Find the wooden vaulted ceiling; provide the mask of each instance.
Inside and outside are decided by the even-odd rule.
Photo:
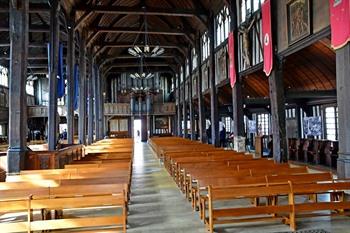
[[[194,45],[196,36],[201,32],[206,31],[206,23],[208,15],[217,7],[224,4],[222,1],[214,0],[129,0],[94,0],[90,1],[71,1],[71,7],[77,10],[77,20],[79,28],[87,28],[89,32],[87,41],[88,45],[92,47],[98,61],[110,67],[117,63],[121,66],[123,62],[130,63],[130,60],[126,61],[116,60],[114,58],[127,55],[128,45],[139,44],[144,43],[144,34],[134,33],[144,31],[144,18],[143,7],[145,7],[147,14],[147,23],[149,32],[155,32],[148,35],[150,44],[164,46],[166,53],[156,64],[160,62],[173,67],[187,55],[189,46]],[[117,69],[110,69],[111,72],[120,70],[119,65]],[[146,62],[152,63],[154,59],[150,59]],[[104,62],[106,58],[110,60]]]
[[[335,52],[330,46],[330,39],[325,38],[285,58],[283,66],[284,87],[286,91],[323,91],[336,89],[336,69]],[[267,97],[269,96],[269,88],[268,79],[261,70],[243,78],[244,88],[244,95],[252,98]]]

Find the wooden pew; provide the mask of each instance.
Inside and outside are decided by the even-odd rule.
[[[264,185],[239,186],[239,189],[235,186],[223,187],[214,188],[210,186],[208,188],[208,216],[204,221],[209,232],[214,233],[214,224],[240,223],[245,222],[268,221],[272,221],[281,220],[285,223],[291,223],[290,227],[293,229],[296,228],[292,225],[293,221],[288,219],[293,219],[292,209],[293,207],[290,203],[277,205],[255,206],[254,204],[238,207],[225,205],[225,207],[218,208],[215,202],[239,199],[248,199],[252,198],[273,196],[283,194],[288,195],[290,200],[292,197],[290,184],[278,184],[280,185],[262,186]]]
[[[33,231],[54,230],[93,227],[112,226],[116,229],[121,229],[126,233],[127,215],[124,192],[118,189],[119,185],[102,185],[78,185],[50,188],[50,196],[36,195],[30,195],[27,197],[8,200],[0,199],[0,212],[16,212],[27,211],[27,220],[25,221],[6,223],[0,223],[1,232],[21,232],[25,231],[29,232]],[[45,209],[50,210],[79,209],[88,207],[93,207],[97,208],[104,207],[112,207],[121,209],[121,214],[115,211],[106,216],[98,216],[73,218],[70,216],[66,219],[63,211],[63,219],[37,220],[33,219],[33,211]]]

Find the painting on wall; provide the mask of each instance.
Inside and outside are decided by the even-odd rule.
[[[168,129],[169,126],[168,117],[157,117],[155,120],[155,128],[158,129]]]
[[[310,34],[310,5],[309,0],[290,0],[287,5],[288,25],[288,29],[289,43],[291,44],[305,37]]]
[[[309,136],[321,136],[322,134],[322,126],[321,117],[319,116],[315,117],[304,117],[303,120],[303,127],[304,135]]]

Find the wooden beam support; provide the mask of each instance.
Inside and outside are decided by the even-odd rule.
[[[73,15],[69,18],[68,23],[70,26],[70,28],[68,32],[68,38],[67,59],[67,136],[68,144],[74,144],[74,98],[75,94],[74,85],[74,69],[75,57],[74,28],[74,17]]]
[[[188,84],[188,97],[189,109],[190,127],[191,135],[190,133],[191,140],[196,140],[195,135],[195,126],[194,111],[192,95],[192,66],[193,68],[192,59],[191,49],[189,49],[188,52],[189,65]]]
[[[209,57],[210,69],[210,93],[211,115],[211,142],[215,147],[219,147],[220,146],[219,135],[219,126],[218,105],[217,92],[215,80],[215,74],[216,76],[215,67],[215,56],[214,52],[215,48],[214,41],[215,43],[215,29],[214,24],[215,22],[214,17],[211,17],[209,21],[208,30],[208,35],[210,39],[210,47],[209,45],[210,53]]]
[[[57,78],[58,72],[59,36],[60,31],[59,30],[59,18],[60,4],[59,0],[53,0],[51,9],[50,14],[50,62],[49,67],[50,65],[49,76],[49,93],[50,93],[49,97],[48,118],[48,150],[56,150],[57,142],[57,133],[58,129],[57,114],[58,116],[57,109]]]
[[[286,133],[285,103],[285,100],[283,84],[283,61],[277,59],[273,70],[269,78],[269,87],[271,106],[271,111],[272,125],[271,123],[273,142],[273,155],[275,162],[279,163],[288,162],[288,153]]]
[[[34,3],[30,3],[29,6],[29,13],[49,13],[50,11],[50,6],[47,4]],[[0,9],[0,13],[11,13],[11,8],[9,8],[8,4],[4,5],[1,4]]]
[[[350,123],[349,119],[350,113],[350,107],[349,103],[350,93],[350,81],[349,77],[350,67],[350,44],[348,43],[343,47],[336,50],[336,69],[337,91],[338,116],[339,132],[339,148],[337,166],[337,172],[339,178],[350,178]]]
[[[198,104],[198,118],[199,136],[200,140],[203,144],[207,142],[206,128],[206,121],[204,107],[204,102],[202,88],[202,69],[201,65],[202,61],[202,56],[201,41],[199,35],[196,41],[197,56],[198,72],[197,88]]]
[[[236,77],[236,81],[235,85],[232,89],[232,107],[233,131],[236,137],[237,136],[242,136],[242,138],[245,134],[244,129],[244,114],[242,88],[242,82],[240,77]],[[234,38],[238,38],[237,21],[238,18],[237,13],[238,13],[237,9],[237,5],[236,1],[231,0],[229,6],[230,4],[231,26],[230,24],[231,30],[234,34]],[[234,53],[235,59],[235,64],[236,74],[240,73],[239,72],[238,67],[238,59],[239,61],[238,53],[239,49],[238,48],[238,41],[239,40],[235,39],[234,48],[235,46],[235,55]]]
[[[183,128],[184,126],[183,132],[184,132],[182,136],[184,137],[182,138],[187,138],[188,130],[187,125],[188,119],[187,110],[186,93],[186,66],[184,63],[183,68],[183,87],[182,100],[183,106],[182,104],[183,116]]]
[[[24,164],[26,153],[27,120],[26,88],[27,65],[28,47],[28,34],[29,16],[28,12],[29,4],[29,0],[13,0],[9,2],[10,10],[9,24],[12,29],[10,33],[11,49],[10,71],[9,94],[9,149],[7,155],[7,171],[9,175],[13,174],[17,174],[24,168]]]
[[[80,44],[79,63],[80,74],[79,77],[79,118],[78,127],[79,143],[82,144],[86,144],[86,41],[87,31],[83,28],[82,32]]]
[[[95,5],[87,5],[85,6],[78,7],[75,9],[79,12],[80,11],[107,14],[115,14],[138,15],[160,16],[183,17],[206,17],[206,12],[197,9],[195,10],[189,9],[167,8],[169,9],[163,8],[159,8],[149,7],[145,8],[141,7],[133,7],[117,6]]]
[[[98,119],[99,123],[99,139],[103,139],[105,135],[104,127],[104,110],[105,94],[104,87],[105,77],[101,76],[101,70],[97,68],[97,79],[98,87],[99,93],[98,91],[99,99],[98,97],[99,111]]]
[[[89,59],[88,65],[87,82],[88,88],[87,86],[88,94],[88,99],[87,97],[88,105],[88,145],[91,145],[93,142],[94,126],[94,110],[93,101],[94,97],[93,86],[93,79],[94,75],[93,66],[94,62],[92,54],[92,51],[89,51],[88,56],[88,61]]]
[[[95,28],[92,29],[100,33],[102,32],[107,33],[116,33],[135,34],[148,34],[153,35],[151,34],[158,35],[162,35],[181,36],[186,36],[186,32],[179,30],[175,29],[169,30],[163,30],[149,29],[146,33],[144,30],[140,30],[140,28],[134,27],[105,27],[99,26]]]
[[[182,135],[182,118],[181,109],[182,111],[181,104],[182,100],[181,86],[180,73],[180,69],[178,69],[179,71],[177,77],[177,99],[178,103],[177,108],[177,116],[178,136],[181,137]]]

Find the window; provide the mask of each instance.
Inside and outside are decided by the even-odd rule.
[[[286,114],[286,119],[295,119],[296,117],[296,112],[295,108],[291,108],[293,109],[287,109],[285,110]]]
[[[181,65],[180,72],[180,83],[182,83],[184,79],[183,74],[183,68]]]
[[[326,139],[329,140],[336,141],[338,138],[338,126],[337,128],[338,122],[338,108],[336,107],[328,107],[326,108],[325,109],[325,121],[326,135]]]
[[[209,57],[210,53],[210,40],[208,34],[208,32],[205,32],[202,36],[202,40],[201,38],[202,44],[202,61],[206,60]]]
[[[188,77],[190,73],[189,70],[189,61],[190,60],[186,59],[186,77]]]
[[[230,117],[225,117],[226,132],[232,132],[232,122]]]
[[[228,36],[230,29],[230,18],[229,11],[227,7],[224,7],[218,14],[215,19],[216,40],[216,46],[219,46],[221,43],[225,41]]]
[[[197,68],[198,64],[197,62],[198,56],[196,52],[196,50],[194,47],[191,52],[192,60],[192,70],[195,70]]]
[[[241,23],[243,22],[253,14],[251,13],[253,13],[260,9],[261,4],[265,1],[263,0],[241,0],[240,14],[241,18]]]
[[[34,96],[34,81],[27,81],[26,84],[26,92],[29,96],[30,95]]]
[[[8,87],[9,83],[8,70],[6,67],[0,65],[0,85],[7,87]]]
[[[0,123],[0,136],[5,136],[5,130],[3,129],[5,129],[4,125],[1,125]]]
[[[269,114],[259,114],[257,119],[258,129],[258,134],[261,135],[269,135]]]

